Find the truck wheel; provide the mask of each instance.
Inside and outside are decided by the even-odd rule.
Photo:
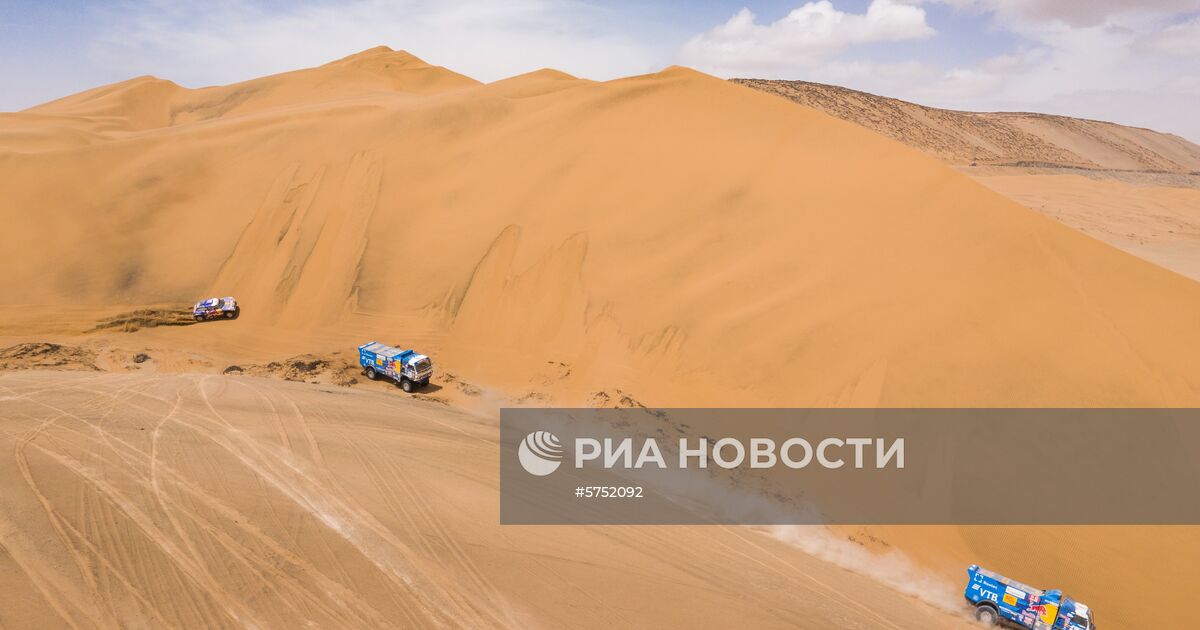
[[[377,379],[377,373],[373,367],[368,366],[365,371],[365,374],[368,379],[373,381]]]
[[[421,380],[419,384],[422,388],[423,387],[427,386],[429,382],[428,378]]]
[[[399,383],[400,388],[407,393],[412,393],[415,389],[413,381],[410,380],[406,377],[402,377]]]
[[[975,611],[975,619],[987,625],[997,625],[999,620],[997,611],[990,606],[984,605],[979,605]]]

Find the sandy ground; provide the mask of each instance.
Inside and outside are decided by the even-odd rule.
[[[4,628],[41,624],[143,626],[246,625],[293,628],[300,619],[323,626],[418,625],[548,627],[718,627],[889,628],[966,627],[960,598],[964,565],[974,562],[997,566],[1037,584],[1062,587],[1098,609],[1110,626],[1172,628],[1185,607],[1174,595],[1200,555],[1200,533],[1189,527],[605,527],[502,527],[498,525],[495,409],[508,405],[549,404],[442,375],[431,390],[409,397],[388,384],[362,380],[345,355],[320,355],[330,367],[296,371],[287,360],[242,364],[247,371],[222,375],[224,362],[198,351],[175,352],[145,332],[85,339],[84,345],[0,352],[0,409],[9,456],[0,460],[0,479],[7,491],[0,531],[12,580],[0,590],[5,602],[22,602],[0,614]],[[461,587],[467,581],[452,562],[479,562],[504,596]],[[419,594],[390,583],[379,561],[420,568]],[[349,608],[318,596],[351,587],[369,589]],[[603,404],[640,404],[615,394]],[[692,602],[696,592],[705,592],[705,607]],[[468,555],[472,560],[446,560],[448,553]],[[435,598],[444,596],[460,602],[460,609]]]
[[[966,628],[962,617],[803,552],[773,533],[733,527],[499,527],[495,421],[394,395],[247,377],[29,371],[0,373],[0,405],[5,417],[0,479],[3,486],[0,623],[5,627],[364,627],[657,628],[661,627]],[[797,531],[788,537],[820,536]]]
[[[1200,281],[1200,188],[1194,187],[1149,185],[1077,175],[996,174],[973,177],[977,181],[1002,194],[1109,244],[1194,280]]]
[[[732,79],[737,83],[779,96],[865,127],[955,165],[990,165],[1062,168],[1066,167],[1116,171],[1191,174],[1200,172],[1200,147],[1179,136],[1109,122],[1027,112],[972,112],[940,109],[836,86],[802,81],[744,79]]]
[[[402,53],[378,48],[322,67],[197,91],[146,76],[0,117],[0,268],[0,350],[3,420],[11,455],[5,459],[4,553],[11,559],[5,624],[295,626],[299,618],[356,625],[666,626],[951,627],[959,620],[963,566],[974,561],[1047,587],[1063,587],[1094,606],[1107,627],[1175,627],[1186,614],[1200,537],[1194,528],[848,528],[831,533],[714,528],[511,529],[495,525],[494,413],[502,405],[644,404],[658,406],[1192,406],[1199,405],[1200,285],[1024,207],[917,150],[816,111],[682,68],[600,84],[545,70],[486,85]],[[382,384],[353,383],[352,349],[371,339],[416,348],[435,357],[438,386],[413,400]],[[244,313],[235,321],[182,326],[172,309],[210,295],[237,295]]]
[[[943,110],[830,85],[803,82],[738,79],[734,81],[818,110],[898,141],[945,162],[998,193],[1120,249],[1192,279],[1200,278],[1200,147],[1178,136],[1111,123],[1032,113],[986,113]]]

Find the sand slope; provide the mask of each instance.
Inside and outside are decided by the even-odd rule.
[[[994,190],[1105,242],[1200,282],[1200,188],[1144,185],[1117,180],[1087,178],[1080,175],[1043,175],[997,173],[975,175],[976,180]]]
[[[834,86],[797,81],[735,79],[737,83],[777,95],[870,129],[952,164],[982,184],[1018,202],[1114,246],[1194,280],[1200,278],[1200,232],[1193,227],[1200,218],[1196,197],[1200,194],[1200,147],[1177,136],[1104,122],[1028,113],[983,113],[942,110]]]
[[[200,91],[139,79],[0,118],[0,267],[0,335],[7,341],[64,341],[122,313],[212,295],[237,295],[245,311],[237,322],[89,333],[88,343],[149,344],[174,352],[166,371],[215,373],[234,361],[260,364],[302,354],[344,351],[371,339],[416,346],[467,379],[531,404],[584,404],[616,389],[654,405],[1195,405],[1200,399],[1200,376],[1191,367],[1200,350],[1200,285],[1121,252],[1010,201],[917,150],[812,109],[682,68],[598,84],[545,70],[484,86],[392,51],[377,49],[324,67]],[[1038,570],[1013,558],[1003,535],[952,529],[934,540],[898,530],[885,535],[955,584],[970,560],[1024,573],[1048,586],[1088,585],[1084,597],[1116,625],[1136,623],[1151,597],[1156,622],[1179,618],[1186,570],[1144,571],[1181,552],[1177,540],[1145,529],[1083,545],[1070,530],[1010,533],[1039,536]],[[219,536],[194,549],[167,548],[193,580],[221,599],[212,557],[224,557]],[[472,598],[435,576],[430,596],[454,602],[463,623],[492,623]],[[172,404],[197,408],[196,392],[167,377],[138,383]],[[390,606],[421,611],[420,594],[391,591],[377,575],[361,585],[385,592]],[[192,519],[168,507],[137,522],[187,529]],[[496,565],[504,563],[508,529],[485,535]],[[330,602],[282,579],[276,588],[308,598],[318,612]],[[1114,539],[1132,552],[1118,569],[1102,551]],[[603,584],[644,596],[653,589],[609,575]],[[830,616],[819,627],[880,627],[856,618]],[[59,467],[32,478],[71,480],[70,461],[49,459]],[[1137,588],[1077,576],[1139,575]],[[338,501],[371,490],[321,484]],[[64,524],[60,540],[102,541],[110,530],[75,536]],[[826,596],[842,602],[864,587],[845,583]],[[260,422],[263,407],[231,400],[252,410],[237,424]],[[58,422],[21,407],[18,415],[36,424]],[[695,544],[725,545],[744,553],[744,542],[702,539]],[[115,444],[131,468],[147,458]],[[112,545],[144,544],[131,528]],[[46,376],[24,387],[54,386],[67,377]],[[181,624],[204,619],[178,603]],[[595,598],[604,605],[623,600],[615,589]],[[34,496],[23,513],[33,519],[41,502]],[[72,609],[61,615],[84,620],[93,611]],[[252,614],[253,606],[231,603],[233,614]],[[680,535],[737,536],[722,529]],[[680,589],[678,600],[696,601],[695,589]],[[163,443],[184,449],[186,432]],[[287,624],[285,609],[263,623]],[[301,453],[308,438],[287,437]],[[141,413],[122,403],[119,416]]]
[[[845,120],[857,123],[954,164],[1061,167],[1132,171],[1155,171],[1175,173],[1200,173],[1200,147],[1178,136],[1106,122],[1034,113],[1014,112],[981,113],[938,109],[836,86],[800,81],[733,79],[738,83],[781,96]]]
[[[393,396],[240,377],[185,375],[162,377],[25,372],[0,374],[0,409],[5,415],[0,474],[5,490],[0,518],[0,592],[5,593],[0,622],[5,627],[293,628],[297,627],[626,628],[691,627],[949,629],[970,627],[962,618],[885,588],[876,582],[807,555],[765,533],[736,528],[498,527],[496,430],[492,421]]]

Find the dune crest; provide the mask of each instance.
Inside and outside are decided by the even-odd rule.
[[[938,109],[837,86],[801,81],[734,79],[737,83],[778,95],[837,117],[857,123],[922,150],[952,164],[964,165],[974,163],[986,165],[1175,173],[1200,173],[1200,147],[1179,136],[1101,121],[1025,112],[973,112]]]

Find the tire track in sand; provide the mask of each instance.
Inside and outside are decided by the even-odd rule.
[[[60,414],[52,417],[41,425],[16,447],[18,464],[23,476],[42,504],[61,539],[80,567],[80,573],[91,591],[98,596],[89,562],[75,546],[67,534],[67,529],[47,496],[40,491],[29,469],[24,449],[34,448],[70,471],[106,498],[134,524],[151,543],[164,553],[196,587],[208,593],[216,602],[224,605],[224,610],[236,624],[246,627],[261,626],[246,609],[235,611],[230,608],[241,608],[225,588],[199,567],[154,524],[153,519],[138,507],[137,503],[106,481],[104,472],[82,464],[70,457],[33,443],[33,439],[53,423],[64,417],[71,417],[86,425],[93,426],[78,415],[60,409]],[[107,627],[119,626],[115,619],[107,619]]]
[[[185,476],[168,467],[156,458],[152,469],[157,477],[161,473],[175,482],[174,488],[184,492],[240,529],[243,533],[267,547],[273,558],[282,558],[313,579],[321,589],[321,593],[330,597],[343,613],[359,620],[354,625],[386,626],[386,620],[350,589],[328,579],[313,566],[294,554],[291,550],[252,525],[251,519],[188,481]],[[167,512],[179,511],[192,520],[207,534],[213,537],[244,564],[250,562],[256,564],[259,578],[265,578],[267,573],[276,578],[282,578],[294,593],[299,588],[303,599],[323,611],[331,619],[338,619],[340,615],[320,602],[319,595],[303,589],[291,573],[281,573],[277,567],[262,560],[249,549],[221,532],[219,526],[161,493],[158,498],[170,505],[164,508]],[[171,421],[204,437],[208,433],[194,424],[181,420],[174,407],[172,413],[163,418],[163,422]],[[147,455],[129,443],[115,438],[127,451],[123,458],[134,468],[134,459],[146,459]],[[172,517],[178,536],[187,539],[184,527]],[[155,401],[167,402],[160,398],[139,392]],[[260,579],[263,585],[273,584],[270,580]],[[357,603],[357,609],[346,605],[351,602]],[[145,409],[138,404],[129,406]]]
[[[300,462],[281,453],[270,451],[241,432],[216,409],[204,386],[213,376],[200,377],[199,389],[204,403],[211,413],[226,430],[223,436],[209,435],[214,441],[294,503],[310,512],[321,522],[348,542],[381,571],[394,585],[410,595],[422,616],[424,625],[473,627],[496,626],[484,618],[458,619],[447,616],[446,610],[453,610],[448,593],[434,581],[425,576],[410,562],[402,562],[403,557],[417,557],[409,548],[363,509],[353,505],[352,498],[338,495],[322,485]]]
[[[145,470],[150,467],[146,466],[147,454],[128,443],[115,437],[116,443],[112,441],[107,441],[107,433],[100,428],[98,432],[106,434],[106,439],[107,443],[123,461],[129,470]],[[34,447],[57,459],[61,465],[62,464],[75,472],[86,482],[90,479],[92,475],[80,472],[82,465],[79,461],[73,464],[65,459],[65,457],[42,448],[34,444]],[[249,553],[249,549],[235,544],[231,545],[232,538],[227,538],[221,541],[228,551],[234,552],[233,558],[244,559],[248,557],[254,559],[253,555]],[[172,515],[171,519],[179,537],[183,540],[192,551],[192,560],[197,564],[193,565],[203,569],[203,565],[197,558],[198,555],[190,544],[190,541],[183,528]],[[360,621],[357,625],[381,625],[385,620],[376,613],[374,615],[368,614],[365,619],[352,610],[347,609],[342,612],[348,613],[352,617],[357,617]],[[200,517],[193,512],[185,510],[188,516],[194,520],[199,524],[209,533],[214,533],[219,531],[213,524]],[[64,409],[60,409],[60,415],[55,418],[64,416],[71,417],[88,426],[94,431],[98,430],[97,426],[90,423],[81,417]],[[67,524],[75,535],[90,546],[100,560],[104,560],[102,551],[85,540],[82,534]],[[171,516],[172,508],[177,509],[182,509],[180,505],[175,505],[175,501],[166,501],[174,505],[171,507],[164,507],[164,512]],[[340,616],[331,609],[325,608],[324,611],[330,619],[338,619]],[[121,498],[110,494],[109,492],[108,500],[116,502],[118,508],[121,508],[122,502]],[[231,515],[233,522],[247,522],[246,518],[239,514]],[[85,438],[89,437],[82,432],[65,427],[62,429]],[[215,582],[217,579],[204,569],[203,576],[211,582]],[[181,564],[180,568],[186,572],[191,571],[190,575],[194,576],[195,569]],[[178,406],[174,406],[172,412],[163,418],[163,422],[170,420],[173,413],[178,410]],[[185,479],[180,475],[176,475],[181,485],[185,487],[189,487]],[[157,543],[162,546],[162,541],[166,537],[150,536],[156,539],[151,542]],[[326,584],[326,592],[333,590],[340,590],[344,591],[339,595],[346,595],[345,589],[329,589]],[[167,402],[160,398],[141,393],[157,401]],[[276,546],[273,551],[277,553],[284,552],[283,548]],[[309,597],[311,602],[317,604],[317,607],[323,607],[313,597]],[[275,570],[273,577],[280,578],[283,574]],[[162,465],[155,465],[151,468],[157,472]],[[271,584],[271,581],[264,579],[260,581],[264,584]],[[117,448],[117,443],[126,450],[123,454],[119,448]],[[259,574],[260,578],[266,577],[265,574]],[[353,600],[353,597],[347,597],[346,600]],[[140,408],[147,411],[151,410],[138,406]],[[94,392],[102,395],[106,392]],[[260,564],[260,569],[267,565]],[[341,598],[336,598],[335,601],[343,600]],[[149,534],[143,527],[143,532]],[[136,597],[141,595],[135,592]],[[209,593],[213,594],[210,588]],[[141,598],[143,602],[146,598]],[[128,584],[127,579],[124,583]],[[234,546],[238,546],[235,550]]]

